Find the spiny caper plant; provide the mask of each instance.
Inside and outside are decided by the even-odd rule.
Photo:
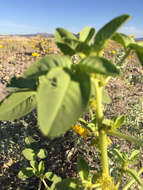
[[[102,173],[95,172],[92,176],[90,173],[89,166],[83,158],[78,158],[78,162],[77,166],[80,179],[76,178],[70,178],[56,184],[54,189],[61,190],[67,189],[86,190],[100,189],[109,190],[119,189],[121,178],[116,185],[109,171],[109,167],[107,149],[109,141],[109,136],[112,136],[124,139],[142,146],[143,145],[143,141],[135,137],[120,133],[117,129],[123,124],[124,116],[120,116],[111,120],[105,117],[103,113],[104,88],[111,77],[115,77],[120,75],[120,71],[114,63],[103,57],[103,52],[108,40],[111,39],[119,43],[123,46],[125,53],[124,57],[120,61],[119,66],[127,58],[131,51],[134,51],[137,55],[142,65],[143,65],[143,46],[139,45],[131,38],[124,34],[117,33],[117,30],[131,17],[128,15],[121,15],[108,23],[99,30],[95,36],[95,28],[86,27],[80,32],[79,37],[77,37],[68,31],[62,28],[57,28],[55,34],[55,40],[57,45],[63,54],[64,55],[50,55],[43,58],[30,66],[25,72],[23,77],[13,77],[9,83],[8,87],[10,94],[0,103],[0,120],[12,120],[17,119],[27,114],[37,107],[38,115],[38,121],[39,127],[42,133],[52,139],[57,137],[63,134],[73,126],[78,120],[88,109],[90,99],[94,97],[96,105],[95,108],[96,117],[92,116],[92,125],[88,126],[88,130],[92,134],[94,142],[98,145],[101,155]],[[128,172],[136,181],[143,189],[143,184],[138,175],[134,170],[129,170],[125,166],[122,171],[124,173]],[[71,56],[76,55],[80,56],[80,60],[76,64],[72,64]],[[128,188],[131,187],[129,183]]]

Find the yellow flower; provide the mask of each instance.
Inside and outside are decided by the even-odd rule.
[[[131,39],[132,38],[136,37],[134,35],[130,35]]]
[[[52,51],[53,49],[54,48],[49,48],[49,51]]]
[[[134,54],[131,54],[127,57],[130,59],[134,58]]]
[[[72,128],[74,131],[85,139],[87,138],[87,136],[89,133],[87,129],[79,125],[74,125]]]
[[[0,45],[0,48],[3,48],[3,45]]]
[[[35,48],[34,44],[33,46],[32,44],[32,48]]]
[[[114,50],[113,49],[112,54],[116,55],[118,53]]]
[[[39,54],[37,53],[32,53],[32,56],[35,57],[39,57]]]
[[[40,35],[35,36],[39,39],[41,38]]]

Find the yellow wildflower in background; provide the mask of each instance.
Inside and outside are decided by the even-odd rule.
[[[130,35],[131,39],[132,38],[136,37],[134,35]]]
[[[114,50],[113,49],[112,54],[116,55],[118,53]]]
[[[39,57],[39,54],[37,53],[32,53],[32,56],[35,57]]]
[[[39,35],[35,36],[39,39],[42,37]]]
[[[54,48],[49,48],[49,51],[52,51],[53,49]]]
[[[0,48],[3,48],[3,45],[0,45]]]
[[[87,129],[79,125],[74,125],[72,128],[74,131],[85,139],[87,138],[87,136],[89,133]]]

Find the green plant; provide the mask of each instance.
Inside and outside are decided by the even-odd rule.
[[[108,96],[104,89],[107,83],[111,77],[115,77],[120,75],[120,71],[114,63],[103,57],[103,52],[108,40],[111,39],[119,43],[123,46],[125,53],[119,63],[120,66],[133,50],[137,55],[142,65],[143,65],[143,46],[139,45],[126,35],[117,33],[117,30],[131,17],[128,15],[121,15],[108,23],[99,30],[95,36],[95,28],[86,27],[80,32],[79,37],[77,37],[68,31],[62,28],[57,28],[55,35],[55,40],[59,48],[64,55],[50,55],[41,59],[29,67],[25,72],[23,77],[19,78],[14,78],[9,82],[8,87],[10,94],[0,103],[0,120],[12,120],[17,119],[27,114],[37,107],[38,113],[38,122],[40,129],[44,135],[52,139],[57,137],[63,134],[72,127],[85,112],[89,109],[91,116],[91,123],[85,126],[93,138],[93,144],[101,151],[101,156],[102,172],[96,172],[92,175],[90,174],[88,166],[83,158],[79,158],[77,166],[80,179],[76,178],[66,179],[56,184],[54,188],[59,190],[70,189],[82,189],[89,190],[96,189],[113,190],[118,189],[121,180],[116,184],[110,174],[109,169],[108,156],[107,149],[110,143],[110,138],[107,136],[112,136],[124,139],[142,146],[143,142],[142,140],[119,132],[118,129],[124,122],[124,116],[119,116],[113,119],[107,119],[103,114],[103,103]],[[126,172],[130,173],[139,185],[143,188],[143,184],[136,173],[125,169]],[[77,55],[81,58],[74,64],[72,64],[71,56]],[[88,104],[94,101],[91,108]]]
[[[24,156],[30,163],[30,167],[26,167],[19,171],[18,176],[19,178],[23,180],[27,178],[29,178],[35,176],[40,179],[43,183],[46,189],[48,190],[48,189],[52,190],[55,188],[55,184],[62,180],[61,179],[61,178],[51,172],[45,172],[45,165],[43,160],[41,160],[42,159],[46,158],[47,154],[47,151],[44,149],[39,149],[38,147],[38,143],[31,137],[29,136],[25,138],[26,147],[22,152]],[[46,182],[45,179],[47,179],[50,183],[51,181],[51,186],[49,187]],[[37,159],[39,159],[42,161],[40,161],[38,162]]]

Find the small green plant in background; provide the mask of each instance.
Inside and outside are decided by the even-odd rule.
[[[29,160],[30,164],[30,167],[26,167],[19,171],[18,176],[19,178],[23,180],[31,177],[35,176],[40,179],[43,183],[46,189],[48,189],[52,190],[55,188],[55,184],[62,180],[61,179],[61,178],[51,172],[45,172],[45,165],[43,160],[42,159],[46,158],[47,154],[47,151],[44,149],[39,149],[38,146],[38,142],[33,139],[33,138],[29,136],[25,138],[26,147],[22,152],[22,153],[27,160]],[[46,182],[45,179],[46,179],[53,184],[49,187]],[[40,161],[39,162],[36,160],[40,159]]]
[[[95,36],[95,28],[86,27],[80,32],[79,37],[77,37],[68,31],[62,28],[57,28],[55,35],[55,40],[57,45],[63,54],[64,55],[49,55],[37,61],[26,70],[23,77],[18,77],[12,78],[8,85],[8,89],[11,93],[0,103],[0,120],[11,120],[18,119],[32,111],[33,109],[37,108],[38,116],[38,121],[39,127],[42,133],[52,139],[62,135],[78,122],[85,127],[88,132],[84,132],[83,128],[78,128],[78,132],[86,138],[86,134],[92,136],[92,145],[99,149],[101,154],[101,159],[102,171],[96,171],[92,174],[87,163],[82,157],[78,158],[77,164],[78,174],[80,178],[73,178],[65,179],[56,183],[53,182],[55,190],[74,190],[72,189],[81,190],[92,190],[96,189],[111,190],[117,190],[120,186],[123,174],[129,173],[140,186],[143,190],[143,185],[142,181],[139,177],[140,171],[138,173],[130,169],[126,166],[131,157],[129,158],[124,154],[120,154],[116,149],[116,152],[122,164],[121,176],[116,184],[113,176],[111,176],[107,149],[110,144],[110,136],[112,136],[126,140],[135,143],[140,146],[143,146],[143,140],[136,137],[133,137],[122,133],[118,130],[123,123],[125,118],[121,115],[116,118],[110,119],[106,118],[103,113],[103,103],[108,102],[109,98],[108,94],[104,89],[110,78],[120,76],[120,69],[111,61],[102,56],[108,40],[111,39],[119,43],[123,46],[125,54],[122,57],[118,65],[122,65],[122,64],[133,50],[143,66],[143,46],[139,45],[130,37],[124,34],[117,33],[117,30],[131,17],[128,15],[121,15],[108,23],[99,30]],[[49,174],[44,175],[44,164],[42,160],[38,164],[33,157],[39,155],[32,150],[27,149],[22,152],[26,158],[26,154],[30,160],[31,167],[27,170],[41,179],[45,185],[46,189],[51,189],[52,187],[47,187],[43,179]],[[88,111],[90,112],[91,122],[88,123],[80,118]],[[73,65],[72,60],[74,55],[78,55],[80,59],[78,59]],[[123,190],[130,188],[133,183],[129,182],[128,185],[123,188]],[[24,169],[19,175],[19,176],[23,174]],[[30,155],[34,156],[29,158]]]

